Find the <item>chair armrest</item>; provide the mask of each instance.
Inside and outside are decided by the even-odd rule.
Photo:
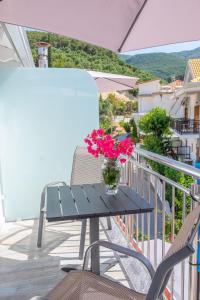
[[[52,186],[59,185],[67,186],[67,184],[63,181],[54,181],[56,182],[52,182],[45,185],[42,191],[41,198],[41,205],[40,209],[41,211],[45,211],[45,200],[47,188]]]
[[[88,256],[89,252],[93,247],[97,246],[101,246],[112,250],[126,255],[134,258],[138,260],[145,266],[148,271],[152,280],[153,276],[154,278],[155,271],[151,263],[143,254],[131,249],[106,241],[100,240],[90,245],[87,249],[85,253],[83,265],[83,270],[85,269],[86,263],[88,260]]]
[[[66,186],[67,184],[63,181],[54,181],[56,182],[52,182],[45,185],[42,191],[41,198],[41,200],[45,201],[43,200],[45,200],[45,196],[47,188],[55,185],[61,185]]]
[[[51,182],[45,185],[43,190],[44,190],[49,187],[56,185],[61,185],[66,186],[67,185],[66,182],[62,181],[54,181],[56,182]]]

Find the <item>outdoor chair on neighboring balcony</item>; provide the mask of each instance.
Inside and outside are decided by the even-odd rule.
[[[70,185],[90,184],[97,183],[102,183],[102,174],[101,169],[103,157],[100,157],[97,159],[92,156],[88,152],[86,147],[77,146],[74,153],[72,169]],[[44,218],[46,208],[45,206],[46,190],[48,186],[55,185],[66,185],[66,182],[54,182],[54,183],[47,184],[43,190],[41,198],[40,215],[39,221],[38,236],[37,246],[41,248],[42,242],[42,237]],[[83,258],[85,243],[87,221],[86,219],[82,221],[81,233],[80,244],[79,255],[79,259]],[[108,216],[107,221],[108,229],[111,229],[111,221]]]
[[[192,211],[186,218],[184,224],[163,260],[155,272],[149,260],[142,255],[142,254],[130,249],[105,241],[100,241],[93,244],[88,248],[86,252],[82,271],[71,271],[53,290],[48,293],[46,297],[36,297],[31,300],[80,300],[78,299],[96,300],[100,299],[107,300],[152,300],[163,299],[162,295],[175,265],[179,263],[194,253],[195,250],[192,245],[200,222],[200,205]],[[146,267],[152,279],[151,285],[147,294],[143,294],[127,288],[111,280],[84,270],[85,263],[88,259],[87,257],[91,248],[97,246],[101,246],[137,259]]]

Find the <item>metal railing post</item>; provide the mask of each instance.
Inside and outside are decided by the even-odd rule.
[[[154,193],[154,267],[157,268],[157,246],[158,230],[158,201],[157,186],[158,178],[156,177],[155,176]]]
[[[189,277],[190,283],[190,300],[194,299],[196,300],[200,300],[200,253],[200,244],[199,240],[200,236],[200,227],[199,227],[198,233],[195,238],[193,247],[197,250],[191,258],[190,256],[190,273],[189,271],[190,279]],[[200,202],[200,186],[197,179],[196,184],[193,184],[191,188],[191,192],[193,200],[196,199],[196,201]],[[192,208],[196,207],[197,204],[198,206],[197,202],[193,201],[192,204]]]
[[[199,300],[199,295],[197,294],[198,288],[197,282],[198,280],[198,276],[196,264],[197,262],[197,252],[196,252],[190,257],[189,262],[189,300]],[[198,240],[197,236],[196,236],[193,243],[193,247],[197,250]],[[192,205],[192,209],[196,207],[198,204],[193,201]]]

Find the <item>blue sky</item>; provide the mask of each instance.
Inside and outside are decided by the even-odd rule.
[[[147,53],[164,52],[170,53],[171,52],[177,52],[186,50],[190,50],[194,49],[198,47],[200,47],[200,41],[194,41],[192,42],[180,43],[163,46],[158,47],[148,48],[143,50],[139,50],[127,52],[124,54],[133,55]]]

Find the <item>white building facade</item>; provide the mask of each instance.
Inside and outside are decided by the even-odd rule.
[[[160,79],[156,79],[151,81],[145,82],[138,85],[139,90],[138,95],[138,113],[134,114],[134,118],[136,122],[138,122],[140,118],[150,111],[154,108],[156,107],[160,107],[166,110],[168,114],[175,101],[173,97],[173,96],[175,89],[172,85],[161,85],[160,83]]]
[[[182,103],[179,95],[182,95],[183,91],[183,81],[177,80],[167,85],[161,85],[159,79],[154,80],[139,84],[138,103],[138,113],[134,114],[134,118],[137,124],[142,117],[156,107],[159,107],[166,110],[167,114],[172,117],[179,120],[179,119],[183,118],[185,111],[184,107],[179,103]],[[192,152],[193,146],[187,139],[183,139],[181,135],[174,131],[172,138],[172,148],[171,146],[172,157],[183,161],[189,163],[191,163],[195,158]],[[187,109],[190,110],[192,115],[194,112],[194,105]],[[197,97],[191,97],[191,101],[195,102]],[[174,122],[171,123],[174,125]]]
[[[200,141],[199,137],[200,133],[200,59],[189,59],[186,69],[183,87],[178,91],[174,93],[174,98],[175,102],[171,109],[170,114],[173,119],[172,126],[175,134],[182,142],[190,147],[191,157],[192,161],[200,161]]]

